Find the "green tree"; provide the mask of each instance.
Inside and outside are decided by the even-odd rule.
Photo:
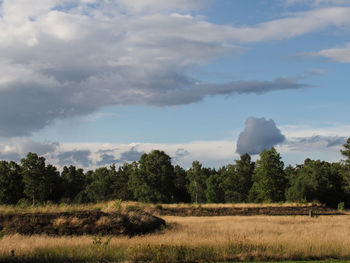
[[[78,170],[74,165],[70,165],[69,167],[64,166],[62,171],[61,176],[63,183],[63,197],[68,199],[72,202],[78,194],[85,189],[86,185],[86,178],[83,169],[79,168]]]
[[[134,198],[139,201],[156,203],[158,202],[169,203],[174,200],[174,168],[171,162],[171,158],[163,151],[155,150],[148,154],[143,154],[139,160],[137,169],[134,170],[130,177],[128,185],[132,193]]]
[[[339,163],[335,163],[331,164],[327,162],[318,160],[314,161],[306,158],[303,165],[299,167],[296,173],[293,177],[290,177],[290,186],[286,192],[286,197],[288,201],[296,202],[305,201],[309,202],[314,201],[318,201],[322,203],[335,208],[339,202],[344,201],[344,193],[342,189],[343,181],[340,172],[341,167]]]
[[[257,160],[253,176],[253,183],[252,187],[249,192],[249,200],[255,202],[279,202],[285,200],[285,189],[287,184],[287,180],[284,173],[284,164],[281,160],[280,154],[273,147],[269,150],[263,150],[260,156],[260,160]]]
[[[91,202],[95,202],[116,199],[114,186],[116,179],[116,172],[115,167],[116,166],[112,165],[109,170],[107,167],[102,167],[95,170],[91,175],[91,182],[87,185],[86,189],[86,193],[87,199]]]
[[[242,202],[248,202],[248,197],[249,191],[252,186],[252,176],[254,171],[255,163],[251,161],[251,156],[248,154],[244,154],[240,156],[240,160],[236,160],[234,165],[228,165],[222,169],[221,173],[223,174],[224,180],[225,202],[235,202],[237,203]]]
[[[206,197],[205,193],[206,189],[206,181],[209,176],[208,173],[209,171],[202,168],[202,164],[198,161],[194,161],[192,164],[192,168],[190,168],[187,172],[187,178],[188,182],[189,182],[187,187],[189,192],[191,196],[191,201],[197,203],[205,203],[206,201]]]
[[[13,161],[9,162],[5,161],[0,161],[0,204],[16,204],[20,199],[24,197],[23,191],[24,187],[22,179],[23,179],[21,169],[19,165]]]
[[[350,138],[348,138],[346,143],[344,144],[343,145],[344,149],[340,150],[342,155],[345,157],[346,157],[345,163],[349,165],[350,165]]]
[[[116,179],[114,185],[114,189],[116,198],[123,200],[132,200],[132,193],[129,189],[128,184],[129,179],[131,175],[137,167],[137,166],[136,162],[134,162],[130,164],[129,163],[125,163],[121,166],[118,169]]]
[[[348,138],[346,143],[343,145],[344,149],[341,149],[341,153],[346,159],[342,162],[341,173],[343,180],[343,191],[346,196],[344,201],[347,203],[347,207],[350,207],[350,138]]]
[[[24,192],[32,201],[32,204],[35,205],[38,200],[43,202],[44,196],[45,191],[43,181],[45,174],[45,157],[40,157],[35,153],[29,152],[26,157],[21,160],[22,172],[23,172]]]
[[[187,203],[191,201],[191,197],[187,190],[186,185],[187,187],[188,182],[186,178],[187,174],[185,170],[181,167],[178,165],[177,164],[174,168],[174,189],[175,187],[174,196],[175,202],[182,202]]]
[[[212,174],[207,178],[206,183],[206,192],[205,190],[207,204],[208,203],[223,203],[225,200],[225,193],[223,189],[223,179],[221,175],[222,174],[214,173],[216,174]]]
[[[26,157],[21,160],[21,164],[23,177],[24,187],[24,192],[28,198],[32,199],[32,204],[35,205],[37,201],[41,202],[49,200],[53,201],[57,201],[60,197],[61,189],[61,179],[59,173],[55,167],[51,165],[46,166],[44,157],[40,157],[35,153],[30,152]]]

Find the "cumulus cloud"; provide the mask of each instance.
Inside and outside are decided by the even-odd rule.
[[[264,118],[259,118],[249,117],[246,122],[244,131],[240,133],[237,143],[237,153],[242,154],[248,153],[249,154],[259,154],[262,150],[267,149],[271,147],[281,143],[285,141],[285,137],[277,127],[275,123],[272,119],[268,120]]]
[[[111,154],[103,153],[101,156],[101,160],[97,162],[98,167],[99,166],[104,165],[114,164],[118,162],[118,161],[115,157],[115,156]]]
[[[91,166],[93,164],[91,159],[88,157],[92,154],[90,150],[74,150],[72,151],[67,151],[59,152],[57,155],[58,160],[58,164],[61,166],[68,165],[76,165],[80,166],[87,167]]]
[[[29,139],[23,138],[19,138],[15,139],[10,139],[5,142],[0,142],[0,159],[7,160],[18,161],[22,158],[26,156],[30,152],[36,153],[39,155],[46,155],[55,152],[59,148],[59,144],[55,142],[36,142]]]
[[[138,161],[140,159],[141,155],[145,153],[144,151],[139,151],[135,148],[137,147],[133,147],[129,150],[121,153],[119,159],[116,161],[120,163],[127,162]]]
[[[275,90],[294,89],[308,87],[292,79],[279,79],[268,81],[234,81],[225,84],[207,83],[190,75],[194,68],[207,64],[229,52],[241,52],[243,43],[290,38],[332,26],[338,27],[350,25],[350,8],[331,7],[289,14],[277,19],[251,26],[233,25],[220,25],[208,22],[204,17],[191,15],[191,10],[201,7],[203,1],[195,0],[176,0],[172,1],[150,0],[127,1],[123,0],[107,1],[85,0],[5,0],[0,2],[0,120],[0,135],[5,137],[29,135],[51,124],[56,120],[77,116],[86,116],[92,114],[102,107],[112,105],[154,105],[158,106],[179,105],[197,102],[208,96],[253,93],[259,94]]]

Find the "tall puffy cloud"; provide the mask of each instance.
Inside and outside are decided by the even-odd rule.
[[[237,143],[237,147],[236,149],[237,153],[242,154],[248,153],[249,154],[257,154],[264,150],[276,145],[285,141],[285,137],[277,127],[275,123],[272,119],[268,120],[264,118],[259,118],[249,117],[246,122],[244,131],[240,133]]]

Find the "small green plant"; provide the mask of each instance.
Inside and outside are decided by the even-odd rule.
[[[122,200],[120,199],[116,199],[115,201],[114,199],[113,205],[112,205],[115,210],[120,211],[122,206]]]
[[[64,202],[61,202],[59,205],[59,207],[63,208],[61,207],[66,207],[68,205]]]
[[[340,202],[340,204],[339,202],[337,207],[339,211],[343,211],[345,208],[345,203],[344,202]]]
[[[24,198],[23,198],[19,200],[16,205],[18,208],[27,208],[31,206],[31,204],[29,200]]]
[[[156,209],[161,210],[163,208],[161,204],[156,204],[155,207]]]

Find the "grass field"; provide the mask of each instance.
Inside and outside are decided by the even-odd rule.
[[[187,217],[165,216],[168,227],[156,233],[133,237],[105,237],[93,236],[63,237],[7,235],[2,237],[0,244],[0,262],[140,262],[219,262],[242,261],[303,260],[350,260],[350,215],[341,216],[321,216],[312,218],[304,216],[231,216],[209,217]]]

